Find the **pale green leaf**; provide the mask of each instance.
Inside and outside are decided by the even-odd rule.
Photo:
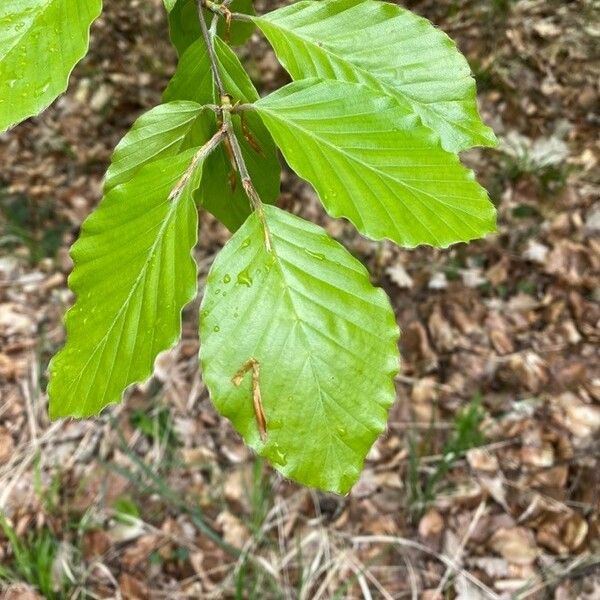
[[[104,183],[105,192],[120,184],[127,182],[145,165],[169,156],[174,156],[187,149],[201,145],[209,137],[208,126],[212,123],[208,120],[208,115],[200,105],[194,102],[177,101],[157,106],[140,117],[116,147]]]
[[[44,109],[60,94],[66,90],[71,70],[87,51],[91,24],[101,11],[101,0],[1,0],[0,5],[0,132],[31,116],[36,115]]]
[[[174,7],[177,2],[177,0],[163,0],[164,2],[165,7],[168,12],[170,12]]]
[[[478,145],[495,146],[496,139],[492,131],[481,122],[476,103],[476,86],[466,60],[449,37],[425,19],[393,4],[372,0],[337,0],[309,1],[295,3],[254,19],[273,46],[279,59],[294,79],[316,77],[364,83],[394,97],[403,104],[408,103],[428,127],[439,133],[444,149],[458,151]]]
[[[290,166],[315,187],[326,209],[332,216],[348,218],[362,233],[374,239],[388,238],[408,248],[422,243],[443,247],[452,243],[481,237],[495,229],[495,210],[485,191],[474,179],[473,173],[464,168],[454,154],[444,151],[436,142],[435,134],[420,123],[417,116],[394,101],[364,85],[330,80],[305,80],[287,85],[257,102],[255,106]]]
[[[171,5],[169,19],[169,28],[172,42],[180,57],[190,45],[202,37],[197,9],[197,0],[164,0]],[[220,17],[217,28],[217,34],[226,40],[229,35],[229,41],[233,46],[243,45],[252,34],[255,28],[254,24],[249,21],[232,21],[229,30],[224,19]],[[228,7],[233,12],[254,15],[255,13],[252,0],[234,0]],[[204,14],[208,24],[212,21],[213,13],[205,9]]]
[[[239,177],[234,175],[235,184],[232,189],[230,178],[233,168],[225,150],[222,146],[207,159],[204,178],[199,193],[203,206],[213,214],[232,231],[236,230],[250,214],[250,206]],[[255,144],[249,143],[245,136],[240,115],[233,115],[234,128],[241,145],[243,155],[254,184],[263,202],[273,203],[279,195],[281,169],[276,148],[270,135],[258,115],[244,112],[243,118]],[[185,100],[205,104],[215,104],[218,100],[212,79],[208,56],[204,42],[200,39],[190,46],[181,58],[176,71],[164,94],[164,101]],[[215,40],[215,49],[225,89],[234,102],[251,103],[259,98],[257,92],[235,53],[217,36]],[[215,131],[217,126],[214,115],[212,120]]]
[[[194,149],[174,157],[168,157],[144,167],[129,181],[112,189],[83,224],[80,238],[74,245],[71,252],[75,266],[68,283],[76,296],[76,302],[65,318],[67,337],[66,345],[51,361],[49,391],[51,417],[97,415],[107,404],[119,402],[124,389],[131,384],[145,379],[151,374],[156,354],[174,345],[180,334],[182,309],[196,295],[196,266],[190,254],[197,241],[197,213],[192,193],[200,182],[201,164],[176,196],[169,197],[190,164]]]
[[[346,494],[359,475],[367,452],[386,424],[388,410],[395,398],[394,378],[399,366],[397,343],[399,333],[388,299],[383,291],[372,286],[365,268],[321,228],[274,207],[266,206],[265,210],[272,246],[267,252],[260,221],[254,213],[217,256],[209,275],[200,314],[201,360],[204,380],[219,411],[231,421],[249,445],[285,475],[303,484]],[[247,373],[237,386],[232,380],[244,363],[255,358],[259,367],[259,385],[266,422],[266,440],[262,440],[253,409],[252,373]]]

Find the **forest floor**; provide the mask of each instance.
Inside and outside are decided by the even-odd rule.
[[[600,6],[596,0],[410,0],[403,4],[426,16],[457,40],[478,80],[482,114],[501,139],[499,150],[473,150],[463,157],[489,191],[499,211],[499,232],[483,240],[442,250],[402,250],[389,243],[371,243],[357,235],[349,225],[327,219],[310,188],[285,173],[280,205],[322,224],[368,266],[374,281],[390,294],[402,332],[403,364],[388,429],[370,452],[362,478],[346,498],[318,492],[289,483],[253,455],[211,404],[198,370],[197,303],[185,312],[183,342],[158,360],[154,379],[133,389],[125,402],[94,420],[48,422],[45,373],[50,357],[64,341],[62,318],[73,298],[65,283],[71,266],[68,250],[83,219],[100,199],[101,181],[115,144],[141,112],[157,104],[175,64],[160,0],[106,1],[104,16],[93,26],[91,53],[75,70],[68,93],[44,114],[0,137],[0,593],[6,598],[270,598],[555,599],[600,599]],[[287,81],[265,42],[255,34],[247,50],[249,68],[263,91]],[[204,213],[197,256],[202,280],[229,233]]]

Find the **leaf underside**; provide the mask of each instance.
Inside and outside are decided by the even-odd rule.
[[[220,147],[208,157],[205,167],[206,175],[198,194],[203,205],[225,225],[233,232],[242,224],[252,211],[238,175],[234,174],[234,186],[231,185],[232,166],[224,147]],[[281,168],[273,140],[257,114],[245,113],[244,120],[253,142],[247,141],[240,115],[233,115],[233,122],[251,178],[263,202],[273,203],[279,195]],[[218,102],[212,78],[208,56],[204,43],[201,39],[190,45],[181,58],[176,71],[163,96],[165,102],[177,100],[193,101],[199,104],[213,104]],[[234,102],[251,103],[259,99],[257,92],[235,53],[217,36],[215,40],[215,49],[225,89]],[[215,115],[207,115],[211,128],[216,131],[217,124]]]
[[[101,10],[101,0],[1,0],[0,5],[0,132],[42,111],[60,94],[66,90],[70,74],[74,66],[86,53],[89,41],[89,28]]]
[[[83,224],[80,237],[71,250],[75,266],[68,283],[78,299],[65,318],[67,345],[51,360],[49,391],[51,417],[72,416],[82,417],[97,414],[108,404],[120,401],[123,390],[132,383],[144,380],[151,374],[156,355],[174,344],[180,335],[182,308],[195,297],[197,286],[197,269],[190,252],[197,242],[197,213],[192,194],[199,183],[200,167],[177,198],[169,199],[169,195],[189,165],[193,150],[174,157],[168,157],[144,167],[129,181],[112,189]]]
[[[406,247],[427,244],[443,247],[453,243],[481,237],[495,229],[495,210],[486,193],[477,183],[472,172],[464,168],[454,154],[444,151],[436,142],[435,134],[421,124],[414,113],[402,107],[388,96],[377,94],[365,85],[327,80],[305,80],[287,85],[254,104],[290,166],[315,187],[327,211],[334,217],[346,217],[364,234],[374,239],[388,238]]]
[[[443,148],[455,152],[475,146],[495,146],[496,140],[493,131],[482,123],[477,110],[475,83],[466,60],[449,37],[425,19],[394,4],[372,0],[330,0],[323,2],[310,0],[295,3],[254,19],[274,48],[279,60],[294,79],[321,78],[363,83],[394,98],[401,104],[410,106],[427,126],[439,134]]]
[[[271,235],[272,252],[266,250],[259,218],[254,213],[219,253],[209,273],[200,315],[201,359],[204,380],[219,411],[230,419],[249,445],[272,462],[283,474],[303,484],[345,494],[358,477],[368,450],[385,427],[388,410],[395,398],[393,379],[399,364],[397,341],[399,333],[388,299],[383,291],[372,286],[365,268],[319,227],[274,207],[265,206],[266,218]],[[244,362],[255,358],[260,368],[259,386],[266,419],[267,440],[262,442],[253,407],[253,392],[250,373],[237,386],[232,380]]]

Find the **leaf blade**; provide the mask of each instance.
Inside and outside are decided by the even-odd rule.
[[[476,86],[467,62],[451,39],[425,19],[393,4],[371,0],[331,0],[324,2],[306,0],[276,10],[254,20],[272,44],[278,57],[294,80],[317,77],[365,84],[396,99],[403,105],[409,104],[426,125],[439,134],[444,148],[456,152],[475,146],[495,146],[497,142],[492,130],[481,121],[476,102]]]
[[[199,183],[200,171],[196,172],[177,198],[169,199],[170,192],[180,180],[190,163],[194,151],[189,151],[176,157],[168,157],[145,167],[130,181],[111,190],[84,223],[81,235],[71,250],[75,266],[68,283],[78,298],[65,317],[67,343],[51,361],[49,391],[51,417],[70,416],[84,417],[96,414],[109,404],[118,402],[126,386],[150,376],[156,355],[174,344],[180,334],[181,310],[196,294],[196,265],[190,253],[197,240],[197,214],[193,200],[193,190]],[[104,373],[105,381],[99,379]]]
[[[327,80],[306,80],[292,83],[259,100],[254,105],[291,167],[315,187],[326,209],[332,216],[348,218],[363,234],[376,240],[387,238],[406,247],[426,244],[444,247],[453,243],[475,239],[495,230],[495,210],[484,189],[475,182],[473,174],[462,166],[457,157],[437,145],[435,135],[419,123],[417,117],[386,96],[377,94],[365,85]]]
[[[219,254],[210,272],[201,310],[200,333],[203,376],[215,405],[231,421],[252,448],[273,462],[279,471],[304,484],[345,494],[358,477],[367,451],[385,426],[388,410],[395,398],[393,379],[398,370],[398,328],[385,293],[371,285],[365,268],[319,227],[274,207],[265,206],[266,219],[271,236],[272,252],[266,251],[259,219],[253,214]],[[247,375],[238,387],[231,381],[244,361],[252,358],[260,364],[260,390],[266,418],[267,440],[262,441],[252,406],[251,378]]]
[[[102,5],[101,0],[90,0],[82,3],[77,0],[4,0],[0,7],[0,92],[0,133],[27,118],[36,115],[48,106],[55,98],[66,90],[71,71],[86,53],[89,41],[89,30],[92,23],[100,14]]]
[[[204,110],[202,106],[194,102],[176,101],[157,106],[145,113],[137,120],[115,148],[111,163],[106,174],[104,184],[105,192],[130,180],[143,166],[167,156],[174,156],[180,152],[201,144],[201,140],[209,137],[207,127],[197,121]],[[193,130],[199,125],[202,132],[198,133]]]

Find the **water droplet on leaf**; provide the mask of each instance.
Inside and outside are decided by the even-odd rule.
[[[237,283],[241,285],[244,285],[248,287],[251,287],[252,283],[252,279],[247,269],[245,269],[239,273],[237,277]]]
[[[276,443],[273,448],[274,453],[273,456],[272,461],[281,466],[285,466],[287,463],[287,458],[285,454],[280,448]]]

